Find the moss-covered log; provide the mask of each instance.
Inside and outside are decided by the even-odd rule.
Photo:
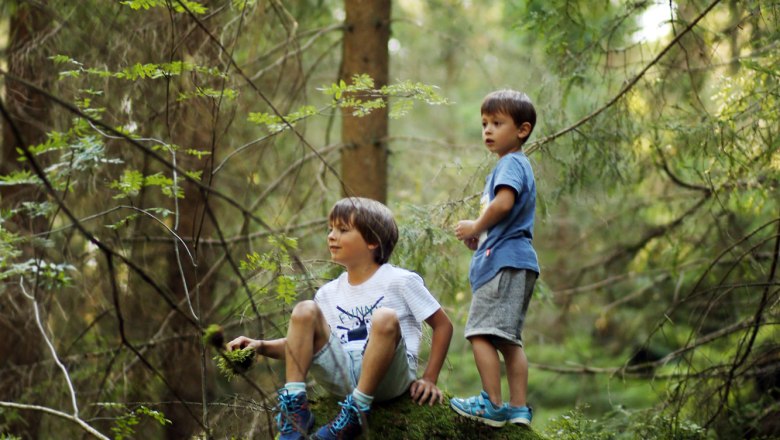
[[[462,440],[484,439],[509,440],[540,440],[544,438],[530,428],[511,425],[498,429],[490,427],[457,415],[448,405],[420,406],[415,404],[406,395],[391,401],[375,404],[370,415],[368,432],[363,438],[372,439],[397,440],[429,440],[433,439]],[[311,403],[318,427],[334,417],[339,409],[337,398],[322,398]]]

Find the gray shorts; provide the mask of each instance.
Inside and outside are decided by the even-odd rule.
[[[314,356],[310,371],[314,379],[330,393],[339,396],[345,396],[352,392],[357,385],[361,370],[364,350],[345,350],[339,339],[335,334],[331,333],[328,343],[319,350]],[[416,360],[408,354],[405,342],[402,337],[397,346],[392,360],[387,372],[379,384],[374,394],[375,401],[385,401],[399,396],[407,391],[412,383],[416,378]]]
[[[510,268],[503,268],[498,274],[485,284],[479,287],[473,294],[465,331],[465,337],[480,336],[493,336],[494,342],[503,342],[523,346],[521,334],[537,275],[534,271]]]

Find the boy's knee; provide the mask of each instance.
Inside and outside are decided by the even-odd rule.
[[[375,310],[372,316],[371,323],[371,332],[379,332],[383,334],[400,334],[400,322],[397,314],[394,309],[386,308],[380,308]]]
[[[316,318],[320,312],[319,307],[314,301],[310,300],[304,300],[295,305],[291,313],[290,317],[291,321],[310,321]]]

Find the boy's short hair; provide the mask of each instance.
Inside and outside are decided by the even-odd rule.
[[[536,124],[536,112],[533,104],[529,97],[524,93],[515,90],[507,89],[490,92],[484,99],[481,106],[481,114],[493,115],[499,113],[504,113],[510,116],[517,127],[526,122],[530,123],[531,127],[528,137],[523,140],[523,144],[530,136]]]
[[[374,261],[378,264],[387,263],[398,240],[398,229],[392,213],[388,207],[375,200],[359,197],[350,197],[339,200],[333,207],[329,215],[329,223],[349,225],[356,228],[368,244],[378,245],[373,251]]]

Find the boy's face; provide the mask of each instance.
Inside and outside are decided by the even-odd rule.
[[[500,112],[493,114],[482,114],[482,135],[483,141],[489,151],[498,155],[500,158],[507,154],[521,150],[522,140],[530,134],[530,124],[524,123],[519,127],[516,126],[512,117],[505,113]]]
[[[345,267],[349,270],[353,266],[370,262],[374,262],[374,257],[373,252],[377,245],[367,243],[357,228],[350,224],[346,224],[342,222],[334,222],[329,225],[328,241],[328,245],[332,261]]]

